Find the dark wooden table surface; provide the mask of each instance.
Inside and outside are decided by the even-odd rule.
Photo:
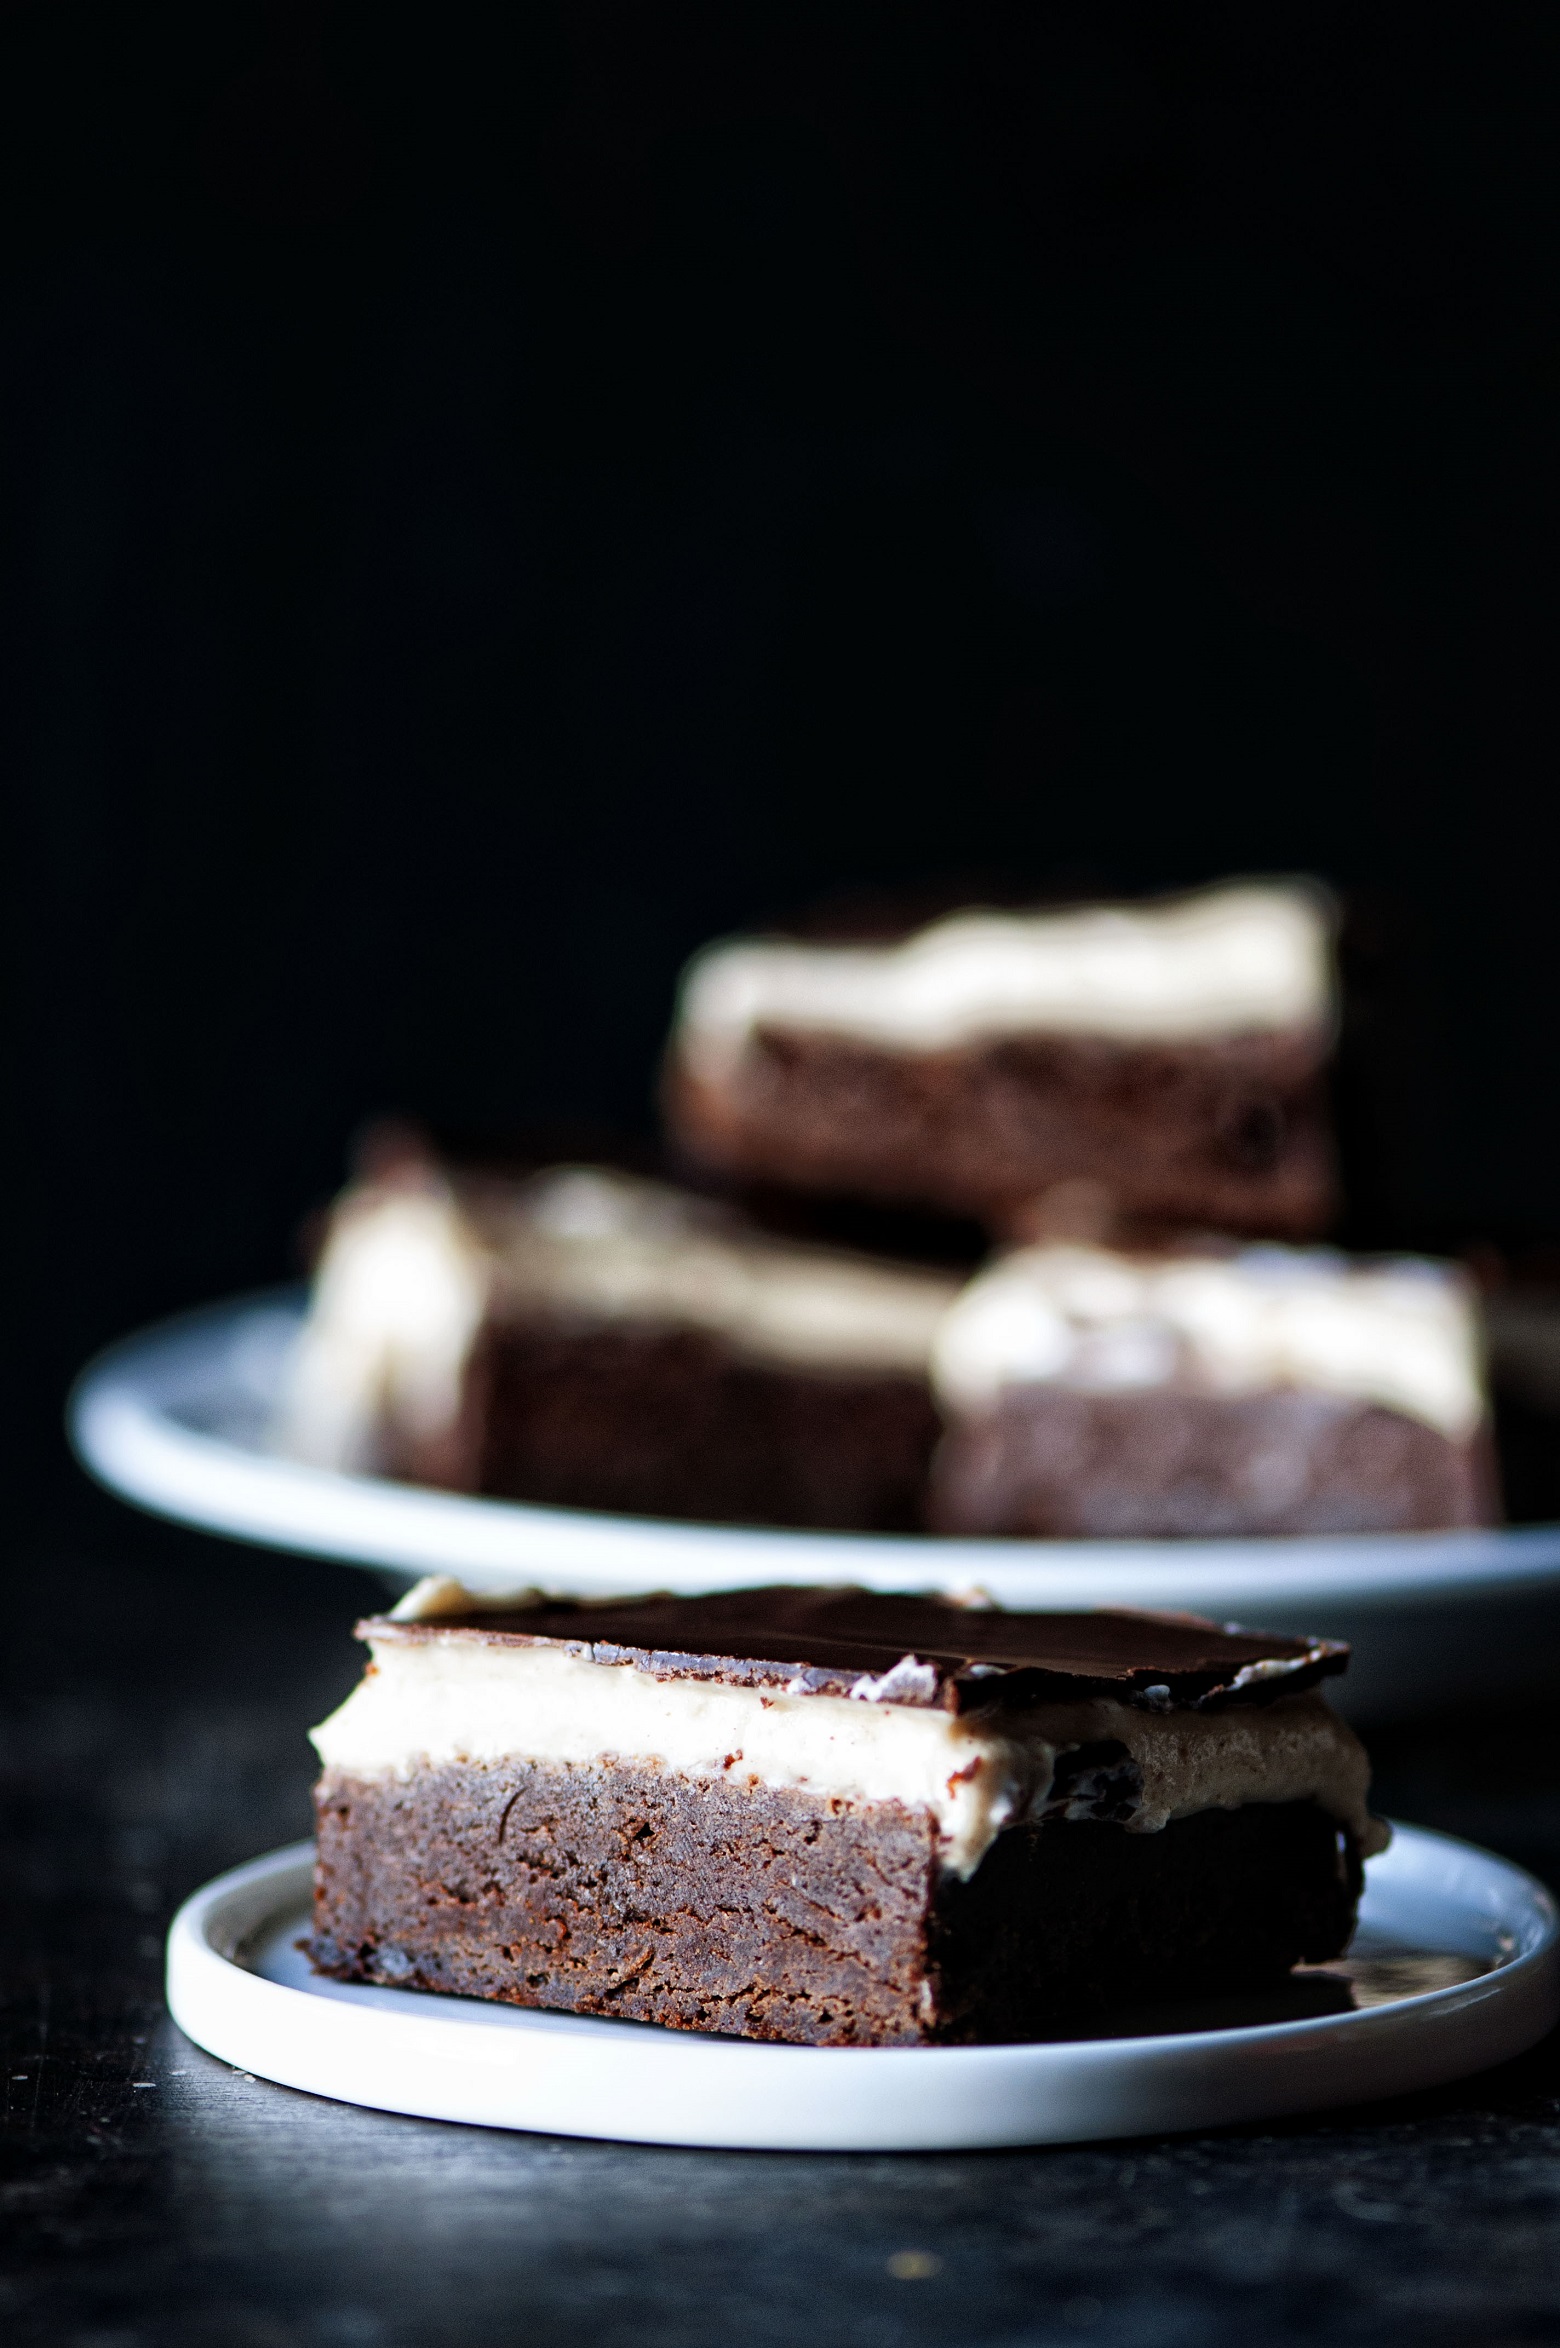
[[[1554,2042],[1502,2070],[1432,2095],[1271,2128],[1096,2147],[947,2156],[809,2157],[644,2149],[477,2131],[355,2111],[239,2076],[182,2040],[160,2004],[161,1935],[176,1902],[210,1874],[306,1832],[311,1756],[302,1731],[346,1692],[358,1665],[347,1627],[375,1586],[361,1574],[170,1533],[84,1494],[11,1553],[3,1625],[3,2034],[0,2337],[23,2348],[412,2348],[412,2344],[600,2343],[600,2348],[807,2342],[814,2348],[1051,2348],[1207,2348],[1207,2344],[1396,2341],[1496,2348],[1560,2340],[1560,2063]],[[1374,1737],[1382,1806],[1485,1842],[1560,1884],[1560,1747],[1554,1706],[1402,1725]]]

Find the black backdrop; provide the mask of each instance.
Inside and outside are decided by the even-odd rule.
[[[5,533],[0,754],[12,791],[12,1306],[5,1352],[25,1472],[52,1460],[63,1379],[91,1346],[141,1317],[287,1272],[298,1214],[334,1184],[353,1125],[383,1107],[488,1127],[573,1117],[643,1128],[675,971],[701,938],[831,888],[960,872],[1136,888],[1252,869],[1316,868],[1352,898],[1363,1006],[1350,1046],[1358,1237],[1446,1243],[1560,1230],[1553,782],[1560,16],[1547,8],[1202,4],[709,5],[187,7],[14,0],[0,11],[0,487]]]

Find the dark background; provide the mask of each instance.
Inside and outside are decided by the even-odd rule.
[[[814,2339],[824,2348],[1554,2347],[1560,2124],[1556,2042],[1486,2077],[1380,2108],[1166,2143],[861,2161],[669,2152],[440,2127],[331,2106],[235,2074],[178,2037],[159,1998],[166,1919],[202,1878],[306,1829],[310,1755],[300,1732],[351,1685],[362,1574],[159,1528],[71,1479],[58,1427],[65,1381],[96,1344],[162,1311],[288,1275],[299,1216],[338,1182],[353,1127],[384,1108],[474,1127],[580,1120],[643,1133],[677,967],[703,938],[830,890],[979,873],[1037,889],[1157,887],[1243,870],[1318,869],[1349,899],[1354,994],[1342,1087],[1357,1240],[1450,1246],[1560,1238],[1554,692],[1560,10],[1534,5],[992,4],[333,6],[0,0],[0,772],[7,784],[6,1519],[0,1632],[0,2325],[27,2348],[462,2348],[473,2339],[654,2348]],[[1373,1742],[1381,1807],[1489,1842],[1560,1884],[1560,1784],[1551,1700],[1385,1729]]]
[[[58,1473],[62,1384],[95,1344],[144,1317],[289,1272],[298,1217],[337,1181],[352,1128],[386,1107],[489,1127],[568,1117],[644,1128],[676,970],[701,939],[831,888],[979,871],[1038,886],[1146,887],[1253,869],[1317,869],[1350,895],[1361,989],[1346,1086],[1356,1168],[1353,1237],[1445,1245],[1559,1229],[1553,731],[1560,15],[1545,6],[915,5],[210,8],[13,0],[0,15],[0,476],[4,516],[1,754],[17,817],[5,942],[14,959],[9,1344],[23,1483]]]

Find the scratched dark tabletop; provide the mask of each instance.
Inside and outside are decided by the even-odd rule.
[[[1039,2348],[1086,2341],[1104,2348],[1396,2341],[1496,2348],[1560,2340],[1560,2060],[1555,2041],[1503,2069],[1433,2095],[1262,2129],[1072,2149],[930,2156],[727,2155],[493,2133],[356,2111],[239,2076],[184,2042],[161,2008],[161,1936],[174,1905],[210,1874],[305,1833],[311,1756],[302,1731],[345,1693],[358,1668],[349,1622],[377,1587],[365,1575],[168,1532],[83,1495],[8,1558],[0,1734],[5,1843],[0,1915],[4,2055],[0,2335],[21,2348],[379,2348],[557,2342],[659,2348],[808,2341],[810,2348]],[[1545,1707],[1400,1725],[1373,1737],[1382,1807],[1487,1843],[1560,1885],[1560,1744]]]

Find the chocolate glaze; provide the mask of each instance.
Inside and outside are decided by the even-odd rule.
[[[1115,1610],[1086,1613],[1018,1613],[963,1606],[934,1597],[881,1594],[858,1589],[774,1586],[691,1597],[660,1596],[610,1603],[550,1602],[533,1608],[463,1612],[404,1622],[376,1616],[358,1625],[359,1637],[420,1642],[453,1635],[498,1645],[558,1644],[595,1664],[628,1665],[663,1679],[688,1678],[847,1697],[908,1661],[918,1665],[875,1694],[876,1699],[950,1711],[1106,1696],[1159,1708],[1205,1708],[1290,1695],[1346,1667],[1349,1649],[1339,1642],[1224,1630],[1201,1617]]]

